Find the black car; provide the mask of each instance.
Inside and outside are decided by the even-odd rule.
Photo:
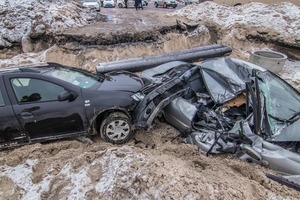
[[[80,69],[63,66],[55,63],[45,63],[34,66],[4,68],[0,69],[0,147],[4,148],[7,147],[17,146],[30,143],[76,136],[89,135],[100,133],[101,137],[109,142],[116,143],[124,143],[131,137],[135,127],[132,125],[131,113],[135,108],[137,103],[134,99],[134,95],[143,85],[141,81],[137,76],[127,72],[104,74],[106,75],[96,74]]]

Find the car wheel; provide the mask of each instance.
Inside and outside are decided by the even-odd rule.
[[[115,112],[110,114],[109,114],[105,120],[101,123],[100,130],[100,134],[101,138],[108,142],[110,142],[114,144],[122,144],[128,141],[133,135],[132,126],[129,117],[125,114],[121,112]]]
[[[241,6],[243,4],[239,3],[237,3],[233,6],[235,7],[236,6]]]
[[[177,6],[173,6],[174,10],[176,7]]]
[[[158,7],[158,3],[156,2],[154,3],[156,8]]]
[[[119,8],[123,8],[123,6],[120,2],[118,5]]]
[[[165,2],[163,7],[166,8],[167,8],[167,4]]]

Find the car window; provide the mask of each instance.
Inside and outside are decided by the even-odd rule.
[[[30,78],[12,78],[11,81],[15,94],[19,103],[35,102],[54,101],[58,99],[58,95],[62,93],[64,90],[64,88],[55,84],[42,80]]]
[[[0,106],[4,106],[5,105],[2,93],[1,89],[0,91]]]
[[[81,71],[77,71],[70,69],[58,68],[44,73],[45,75],[54,77],[70,83],[74,85],[78,86],[82,88],[89,88],[91,87],[98,82],[99,77],[96,76],[96,75],[86,72]]]

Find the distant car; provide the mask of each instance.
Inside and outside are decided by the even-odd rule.
[[[117,6],[120,8],[124,8],[126,7],[125,2],[124,0],[117,0]],[[127,5],[128,8],[132,8],[135,7],[135,1],[133,0],[128,0]],[[142,6],[146,6],[148,5],[148,1],[144,0],[142,2]],[[141,5],[138,6],[141,7]]]
[[[155,7],[161,7],[166,8],[170,7],[175,8],[177,7],[177,2],[174,0],[155,0],[154,3]]]
[[[94,9],[99,12],[100,10],[100,4],[98,0],[82,0],[82,5],[87,8]]]
[[[35,66],[4,68],[0,68],[0,148],[11,147],[50,140],[54,140],[63,138],[93,135],[99,133],[102,138],[107,141],[113,143],[123,143],[129,140],[133,134],[134,126],[132,125],[131,114],[137,103],[133,96],[143,86],[142,82],[138,77],[133,74],[124,72],[120,73],[111,73],[107,75],[96,74],[77,68],[66,67],[55,63],[45,63]]]
[[[111,8],[115,7],[115,3],[114,0],[104,0],[103,3],[103,7],[106,8]]]
[[[185,0],[184,3],[185,1],[185,5],[191,4],[195,3],[193,4],[199,4],[199,0]]]

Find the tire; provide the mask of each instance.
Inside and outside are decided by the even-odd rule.
[[[167,4],[165,2],[163,6],[165,8],[167,8]]]
[[[173,10],[174,9],[178,6],[173,6]]]
[[[158,3],[156,1],[154,4],[156,8],[158,7]]]
[[[123,8],[123,6],[120,2],[118,5],[119,8]]]
[[[122,144],[127,142],[133,135],[132,125],[130,120],[128,116],[125,114],[121,112],[113,112],[108,115],[105,120],[101,123],[100,130],[100,135],[102,139],[108,142],[115,144]]]

